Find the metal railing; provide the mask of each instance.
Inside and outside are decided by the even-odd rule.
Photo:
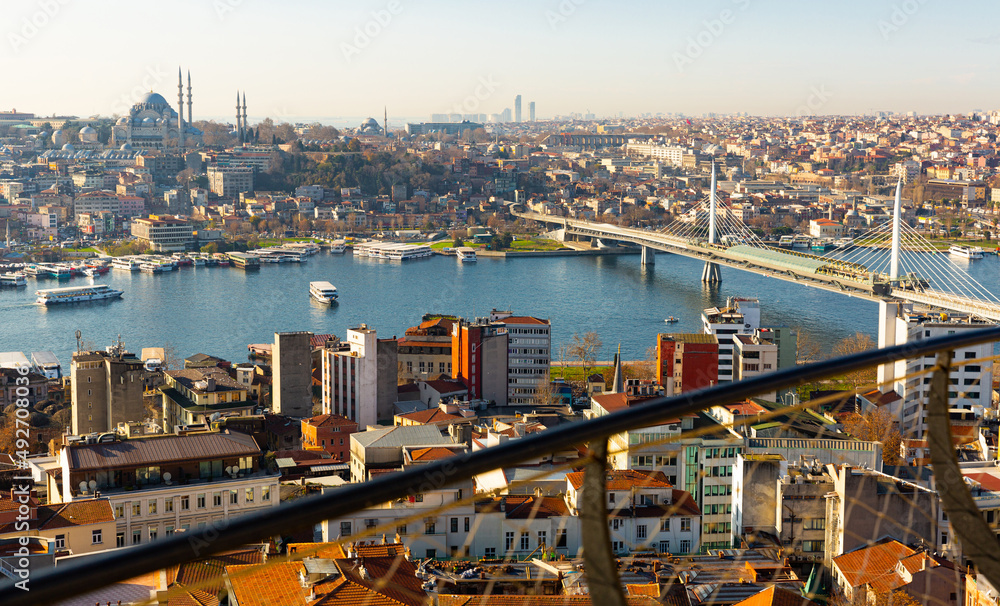
[[[585,443],[590,445],[592,467],[598,472],[605,468],[606,439],[629,430],[662,424],[666,421],[758,395],[843,375],[876,365],[909,359],[984,343],[1000,341],[1000,327],[991,327],[852,355],[775,372],[750,379],[669,397],[660,397],[599,418],[567,424],[488,448],[462,454],[341,488],[330,493],[289,502],[274,510],[233,518],[218,525],[126,549],[118,550],[30,575],[30,591],[24,591],[7,582],[0,587],[0,604],[7,606],[38,606],[59,601],[169,566],[201,559],[210,555],[260,541],[264,537],[283,535],[412,494],[420,494],[470,479],[479,474],[534,459],[559,450]],[[605,589],[611,592],[606,603],[623,603],[616,576],[600,580],[590,577],[591,595],[596,601]],[[611,547],[606,545],[604,557],[611,558]],[[607,533],[606,529],[597,536],[603,540]]]

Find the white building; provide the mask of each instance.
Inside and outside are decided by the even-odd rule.
[[[250,167],[238,166],[213,166],[206,168],[210,191],[223,198],[235,198],[240,193],[254,191],[254,169]]]
[[[733,364],[734,380],[742,380],[773,372],[778,369],[778,346],[771,340],[765,337],[768,333],[762,333],[758,328],[752,335],[739,334],[733,335]],[[759,394],[757,397],[776,402],[776,392],[770,392],[766,394]]]
[[[497,322],[507,327],[508,341],[508,404],[512,405],[532,403],[540,386],[548,381],[550,377],[551,349],[551,326],[549,321],[527,316],[513,316],[511,312],[492,310],[490,317],[491,322]]]
[[[981,329],[989,325],[968,316],[914,311],[912,304],[895,301],[881,301],[879,305],[879,347],[883,348],[966,331]],[[986,359],[993,355],[993,343],[986,343],[954,350],[953,368],[950,374],[949,408],[971,410],[981,417],[985,409],[992,407],[992,362]],[[901,418],[897,419],[905,437],[923,438],[927,429],[925,404],[930,392],[930,374],[905,380],[906,375],[931,368],[936,358],[932,355],[923,358],[909,359],[879,366],[878,379],[880,384],[891,381],[892,388],[902,397]],[[971,364],[964,364],[969,360],[984,360]]]
[[[334,414],[341,415],[357,423],[361,427],[377,424],[378,411],[378,363],[376,331],[362,324],[360,328],[347,330],[347,343],[322,349],[322,414]],[[394,366],[391,373],[397,372]]]
[[[702,314],[703,333],[716,335],[719,342],[719,358],[718,383],[727,383],[734,380],[734,370],[733,366],[734,352],[734,334],[752,335],[760,326],[760,304],[756,298],[729,297],[725,307],[721,308],[716,307],[705,309]]]
[[[190,222],[183,218],[164,215],[133,219],[131,226],[131,233],[142,243],[147,245],[151,250],[159,252],[182,251],[192,248],[194,242],[193,227]]]

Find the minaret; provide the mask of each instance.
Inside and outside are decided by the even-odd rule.
[[[177,118],[178,140],[178,145],[182,150],[184,146],[184,132],[183,109],[183,88],[181,68],[178,66],[178,111]]]
[[[243,112],[242,119],[244,131],[248,131],[248,126],[246,110],[245,90],[243,93],[243,103],[242,110]],[[248,133],[245,132],[244,139],[248,139],[249,137]]]
[[[243,140],[243,128],[241,120],[240,107],[240,99],[239,92],[237,92],[236,99],[236,130],[238,139],[241,144]]]
[[[188,126],[193,126],[192,99],[192,91],[190,71],[188,70],[187,76],[188,86],[187,84],[188,98]]]
[[[614,376],[612,386],[608,393],[623,393],[625,392],[620,353],[620,343],[617,350],[619,351],[615,354],[614,363]]]

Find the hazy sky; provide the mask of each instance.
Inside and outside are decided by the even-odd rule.
[[[428,117],[431,112],[495,113],[513,105],[513,97],[520,92],[526,118],[529,101],[536,100],[539,118],[588,110],[600,116],[654,112],[745,112],[768,115],[861,113],[872,109],[937,113],[1000,108],[1000,35],[995,32],[1000,5],[990,1],[890,0],[710,0],[701,2],[602,0],[437,1],[433,0],[170,0],[162,3],[125,0],[4,0],[3,43],[0,49],[0,109],[87,116],[123,112],[146,89],[153,88],[175,106],[177,65],[193,73],[195,119],[233,114],[235,90],[246,89],[250,117],[381,116],[384,104],[392,117]]]

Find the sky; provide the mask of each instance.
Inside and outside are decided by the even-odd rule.
[[[124,0],[3,0],[5,17],[0,24],[0,110],[81,116],[122,114],[150,88],[160,93],[176,108],[177,67],[192,72],[195,118],[231,119],[237,89],[245,90],[250,121],[268,116],[280,122],[319,117],[381,116],[387,106],[390,120],[429,119],[431,113],[500,113],[522,95],[524,117],[535,100],[539,119],[588,111],[600,118],[662,112],[690,114],[747,112],[752,115],[859,114],[876,110],[937,114],[1000,109],[1000,36],[995,30],[1000,4],[983,0],[949,3],[938,0],[709,0],[696,2],[621,0],[462,0],[171,0],[165,3]]]

